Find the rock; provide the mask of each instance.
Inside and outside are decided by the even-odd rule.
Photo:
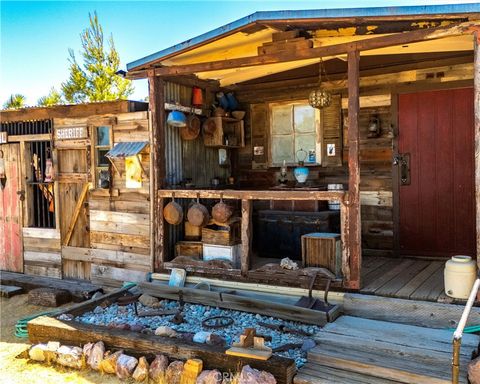
[[[212,333],[207,337],[206,342],[206,343],[210,345],[225,346],[226,342],[226,340],[222,337],[216,334]]]
[[[98,314],[100,314],[104,312],[104,308],[100,307],[102,306],[97,306],[93,311],[93,313]]]
[[[56,362],[62,366],[80,369],[84,368],[85,364],[85,361],[82,348],[74,346],[61,346],[56,352],[57,355]]]
[[[221,384],[222,382],[222,375],[220,371],[216,370],[206,370],[201,372],[199,376],[197,378],[196,384]]]
[[[117,329],[128,330],[130,329],[130,325],[125,323],[120,323],[112,322],[107,325],[108,329],[109,328]]]
[[[94,346],[94,343],[88,343],[83,346],[83,354],[84,354],[87,361],[88,361],[89,358],[92,350]]]
[[[161,307],[160,301],[156,298],[152,296],[146,294],[142,294],[139,298],[138,301],[143,305],[147,307],[157,308]]]
[[[197,378],[202,371],[203,367],[203,361],[199,359],[188,359],[185,363],[183,369],[181,380],[181,384],[196,384]]]
[[[57,319],[64,321],[70,321],[74,319],[74,316],[70,314],[62,314],[58,316]]]
[[[181,378],[183,371],[184,367],[184,363],[181,361],[175,361],[171,363],[170,363],[165,372],[165,379],[166,383],[171,384],[180,384]]]
[[[150,328],[146,327],[142,329],[141,332],[143,334],[150,335],[154,334],[154,331]]]
[[[175,337],[177,336],[177,332],[173,329],[167,326],[159,326],[155,331],[155,335],[159,336],[170,337]]]
[[[247,365],[242,368],[242,370],[237,384],[276,384],[276,380],[272,374],[268,372],[264,371],[260,371],[252,368],[248,365]]]
[[[118,378],[122,379],[126,379],[130,377],[134,371],[138,363],[138,360],[134,357],[123,354],[122,354],[118,357],[116,365],[116,370],[115,372]]]
[[[137,382],[141,382],[145,381],[148,377],[149,369],[149,365],[145,357],[143,355],[139,360],[138,364],[134,371],[132,375],[133,379],[137,381]]]
[[[179,334],[179,337],[183,340],[191,342],[193,342],[193,338],[195,334],[192,332],[183,332]]]
[[[95,344],[92,348],[88,358],[87,363],[92,369],[97,370],[99,369],[99,365],[102,360],[103,360],[105,351],[105,347],[103,342],[101,341],[100,341],[96,343]]]
[[[287,257],[288,258],[285,258],[281,259],[280,266],[281,268],[289,270],[297,270],[299,269],[298,264]]]
[[[109,351],[105,353],[104,358],[100,363],[99,366],[99,371],[102,373],[115,374],[116,370],[116,364],[119,356],[123,354],[123,350],[120,350],[111,354]]]
[[[308,338],[304,340],[302,346],[301,345],[301,350],[304,352],[306,352],[311,349],[315,347],[316,346],[316,342],[312,339]]]
[[[134,324],[130,325],[130,331],[141,332],[144,328],[144,326],[141,324]]]
[[[44,361],[46,360],[45,353],[48,349],[46,344],[39,344],[32,346],[29,351],[29,358],[35,361]]]
[[[195,334],[193,337],[193,341],[197,343],[206,343],[208,338],[211,336],[211,332],[204,331],[200,331],[196,333]]]
[[[468,365],[467,372],[468,370],[468,378],[470,383],[473,384],[480,384],[480,357],[477,357],[477,358],[471,361]]]
[[[168,358],[164,355],[156,355],[155,359],[153,361],[150,365],[149,370],[149,378],[155,383],[165,383],[165,376],[166,370],[168,366]]]

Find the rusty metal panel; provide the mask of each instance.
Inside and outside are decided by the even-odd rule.
[[[136,155],[140,153],[148,144],[148,142],[122,142],[117,144],[104,156],[112,158],[123,158]]]

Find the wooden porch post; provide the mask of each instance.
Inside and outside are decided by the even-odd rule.
[[[163,217],[163,198],[158,198],[158,190],[164,187],[166,170],[165,165],[165,114],[164,105],[165,101],[164,90],[164,83],[163,79],[155,75],[153,70],[148,70],[149,90],[149,105],[151,124],[151,165],[153,169],[152,175],[151,184],[151,208],[150,212],[151,238],[151,248],[154,272],[162,269],[165,258],[165,250],[164,235],[165,229]]]
[[[359,50],[348,51],[348,145],[349,149],[348,156],[349,180],[348,197],[348,222],[347,227],[349,234],[345,237],[349,240],[347,246],[349,250],[350,279],[347,283],[347,288],[360,289],[361,253],[361,240],[360,193],[359,189],[360,179],[359,154]]]
[[[242,245],[241,248],[241,275],[246,276],[250,267],[251,239],[252,241],[252,215],[253,201],[248,199],[242,199],[241,236]]]
[[[480,30],[478,30],[473,34],[474,38],[474,129],[475,151],[475,193],[476,215],[476,241],[477,265],[480,266]]]

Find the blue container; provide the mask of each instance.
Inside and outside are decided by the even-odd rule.
[[[303,166],[299,166],[294,169],[294,175],[298,183],[305,183],[307,179],[309,174],[309,170],[307,167]]]
[[[226,97],[227,97],[228,101],[228,109],[231,111],[236,110],[238,107],[238,102],[235,97],[233,93],[229,92],[231,93],[228,93]]]
[[[168,124],[175,127],[184,127],[186,126],[186,122],[187,120],[185,115],[183,112],[174,110],[169,113],[167,120],[167,124]]]

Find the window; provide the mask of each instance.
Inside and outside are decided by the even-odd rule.
[[[95,176],[97,184],[100,179],[100,172],[108,172],[110,163],[107,157],[105,156],[112,147],[112,126],[95,126],[94,129],[94,150]]]
[[[279,166],[285,162],[291,165],[295,164],[300,160],[304,160],[305,164],[319,164],[321,159],[320,152],[321,148],[319,136],[319,122],[320,118],[319,111],[309,106],[307,102],[296,102],[294,103],[270,104],[271,130],[271,166]]]

